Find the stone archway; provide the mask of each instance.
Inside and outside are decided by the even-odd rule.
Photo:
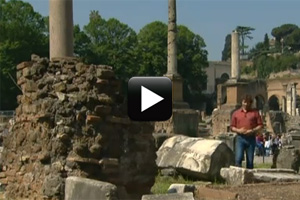
[[[279,100],[277,96],[276,95],[272,95],[269,99],[268,102],[270,111],[271,110],[278,111],[280,110],[279,107],[280,109],[279,104]]]
[[[223,73],[220,78],[223,80],[228,80],[230,78],[228,74],[227,73]]]

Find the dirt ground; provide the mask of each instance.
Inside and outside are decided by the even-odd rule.
[[[217,186],[212,186],[212,188],[217,189],[228,191],[232,192],[237,194],[235,199],[240,200],[300,200],[300,183],[298,182],[296,183],[269,183],[249,184],[241,186],[221,186],[223,185]]]

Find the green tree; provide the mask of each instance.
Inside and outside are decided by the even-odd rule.
[[[268,50],[269,50],[269,38],[267,32],[264,37],[264,41],[263,44],[265,49]]]
[[[191,107],[196,108],[203,99],[202,95],[202,91],[206,85],[207,81],[207,77],[204,69],[208,66],[207,57],[207,52],[204,48],[206,47],[205,43],[203,39],[200,35],[194,33],[185,26],[181,25],[178,28],[178,72],[182,77],[184,81],[183,88],[184,86],[183,94],[183,98],[189,103]]]
[[[16,0],[7,1],[3,0],[0,0],[0,73],[0,109],[13,109],[17,106],[16,100],[16,96],[21,92],[14,83],[16,80],[16,65],[23,61],[30,60],[31,54],[35,53],[41,56],[48,56],[49,52],[49,45],[47,33],[47,30],[44,19],[39,13],[35,12],[31,5],[22,1]]]
[[[273,72],[275,73],[287,70],[288,69],[294,69],[298,68],[298,64],[300,61],[300,59],[297,57],[293,55],[289,54],[290,55],[282,55],[279,57],[273,58],[275,57],[268,56],[266,55],[262,55],[258,57],[254,60],[254,68],[257,70],[259,79],[260,78],[266,78]]]
[[[266,51],[265,43],[263,42],[258,42],[251,50],[250,48],[249,54],[249,58],[251,59],[255,59],[253,58],[258,57],[267,53],[268,51],[267,49]]]
[[[85,39],[87,46],[89,46],[91,52],[85,53],[86,58],[88,63],[103,64],[109,65],[113,67],[117,77],[125,81],[130,76],[135,73],[136,65],[135,61],[136,57],[135,47],[137,46],[137,36],[134,30],[127,25],[122,23],[116,19],[112,18],[108,20],[103,19],[99,14],[98,11],[92,11],[90,14],[90,20],[88,24],[84,28],[84,32],[90,40]],[[93,56],[86,57],[91,54]],[[85,38],[84,34],[81,36]]]
[[[81,30],[79,25],[75,25],[74,28],[73,32],[74,40],[74,54],[82,59],[84,63],[89,63],[89,61],[93,60],[94,57],[96,57],[96,55],[94,55],[90,47],[91,47],[91,41],[90,39],[85,32]]]
[[[258,42],[251,50],[250,48],[249,55],[249,59],[255,59],[253,58],[258,57],[262,55],[266,55],[271,52],[269,42],[269,38],[267,32],[264,37],[264,41],[262,42]]]
[[[275,37],[275,42],[276,40],[275,46],[278,52],[283,52],[286,44],[286,40],[287,36],[291,34],[294,30],[298,29],[298,26],[293,24],[284,24],[278,27],[273,28],[271,32],[272,36]]]
[[[249,48],[247,47],[249,46],[245,45],[245,41],[247,38],[251,40],[252,39],[254,38],[251,35],[252,31],[256,30],[255,29],[251,27],[241,26],[237,26],[236,29],[237,31],[240,35],[241,42],[240,47],[242,56],[243,55],[245,55],[245,49]]]
[[[222,52],[222,61],[227,61],[231,56],[231,34],[228,34],[225,38],[225,42],[223,51]]]
[[[291,50],[295,52],[300,50],[300,29],[298,28],[297,30],[296,28],[293,32],[286,36],[285,44],[290,47],[291,47]]]
[[[177,27],[177,50],[178,68],[178,72],[182,77],[184,81],[183,88],[184,86],[184,99],[190,103],[190,104],[199,103],[201,97],[201,91],[206,83],[206,75],[203,69],[208,66],[207,57],[207,51],[204,49],[205,45],[203,38],[199,35],[195,34],[186,27],[181,25]],[[159,21],[155,21],[142,28],[138,35],[138,52],[140,53],[139,70],[139,75],[158,76],[164,75],[167,71],[167,25]]]
[[[167,25],[159,21],[154,22],[150,23],[143,27],[138,34],[138,41],[137,52],[139,52],[139,58],[138,56],[139,70],[137,74],[147,76],[161,76],[167,72]]]
[[[187,85],[188,85],[191,92],[201,91],[206,83],[206,74],[204,70],[208,65],[207,58],[207,52],[204,48],[206,47],[205,43],[203,39],[200,35],[194,33],[185,26],[181,25],[178,28],[178,71],[181,76],[185,79]]]
[[[283,38],[283,39],[290,34],[295,30],[298,29],[298,26],[293,24],[284,24],[278,27],[273,28],[271,32],[272,36],[275,37],[276,41],[280,42],[281,39]]]
[[[254,68],[257,70],[258,78],[260,78],[264,79],[268,77],[274,70],[274,59],[275,58],[264,55],[262,55],[257,58],[254,63]]]

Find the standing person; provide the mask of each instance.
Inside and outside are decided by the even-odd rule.
[[[256,136],[256,146],[258,150],[258,156],[264,156],[264,151],[265,153],[264,146],[264,139],[261,133],[258,133]]]
[[[231,121],[231,130],[237,133],[236,142],[235,162],[236,166],[241,167],[244,151],[246,151],[246,168],[253,169],[254,154],[256,143],[256,133],[262,129],[263,125],[261,116],[257,110],[252,109],[252,104],[253,100],[250,95],[245,95],[242,99],[242,104],[241,108],[237,110],[232,114]]]

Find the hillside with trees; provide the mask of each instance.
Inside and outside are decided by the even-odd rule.
[[[249,46],[245,45],[244,39],[247,38],[251,39],[251,31],[255,30],[249,27],[248,31],[245,31],[246,37],[240,34],[241,50],[241,55],[247,55],[247,60],[251,60],[253,62],[253,66],[242,66],[242,74],[249,74],[253,75],[256,74],[258,78],[267,78],[271,73],[275,73],[283,71],[290,69],[296,69],[300,68],[300,59],[299,55],[300,49],[300,29],[297,25],[291,24],[284,24],[278,27],[274,27],[271,31],[272,41],[267,33],[264,36],[264,41],[259,42],[252,48],[248,51],[246,51],[247,47]],[[230,58],[231,54],[231,50],[230,48],[231,42],[230,33],[226,36],[224,48],[222,52],[222,60],[226,60]]]

